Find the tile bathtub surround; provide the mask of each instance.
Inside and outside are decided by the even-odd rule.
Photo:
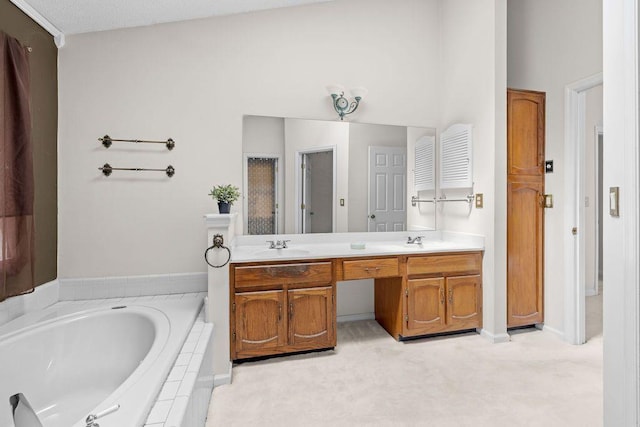
[[[34,292],[27,294],[9,298],[0,303],[0,326],[18,317],[33,311],[40,310],[56,303],[59,298],[59,280],[55,280],[39,286],[35,288]]]
[[[211,392],[213,388],[213,371],[211,363],[212,357],[211,353],[212,349],[213,324],[204,322],[204,311],[201,311],[184,343],[171,371],[165,382],[147,419],[145,427],[161,427],[204,426],[208,409]]]
[[[135,276],[88,278],[58,279],[60,283],[59,299],[64,301],[148,296],[203,292],[207,292],[207,273],[185,273],[178,274]]]

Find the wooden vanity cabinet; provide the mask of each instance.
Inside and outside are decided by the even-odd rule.
[[[402,336],[412,336],[476,328],[481,326],[482,316],[480,276],[478,275],[469,276],[411,279],[407,280],[407,290],[406,294],[407,304],[406,327]]]
[[[406,257],[406,274],[399,280],[376,280],[375,293],[376,320],[396,339],[478,328],[482,327],[482,289],[481,272],[482,252],[476,252],[454,254],[434,254]]]
[[[230,270],[231,298],[230,316],[231,336],[231,359],[235,360],[302,351],[329,348],[336,346],[335,282],[331,260],[322,262],[304,262],[269,264],[232,265]]]
[[[236,360],[304,351],[332,348],[336,346],[336,282],[372,278],[375,284],[375,319],[396,339],[478,328],[482,327],[482,251],[452,253],[382,256],[303,261],[262,262],[233,264],[230,268],[230,305],[231,359]]]

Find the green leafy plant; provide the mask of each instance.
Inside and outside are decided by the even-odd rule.
[[[239,199],[240,195],[239,188],[235,186],[229,184],[227,185],[222,185],[214,186],[211,190],[209,194],[211,196],[219,202],[227,203],[231,204]]]

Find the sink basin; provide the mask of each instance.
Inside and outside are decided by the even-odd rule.
[[[297,257],[311,254],[309,250],[302,249],[288,248],[282,249],[268,249],[255,252],[253,255],[257,257]]]

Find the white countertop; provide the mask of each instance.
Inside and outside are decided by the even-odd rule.
[[[344,233],[289,235],[237,236],[234,240],[231,248],[231,262],[236,263],[260,261],[315,259],[326,258],[359,257],[411,254],[419,254],[484,250],[484,237],[465,233],[433,231],[420,231],[418,232],[356,233]],[[269,249],[269,240],[288,240],[286,249]],[[424,236],[421,244],[406,244],[408,236]],[[360,244],[364,243],[365,249],[351,249],[351,243]]]

